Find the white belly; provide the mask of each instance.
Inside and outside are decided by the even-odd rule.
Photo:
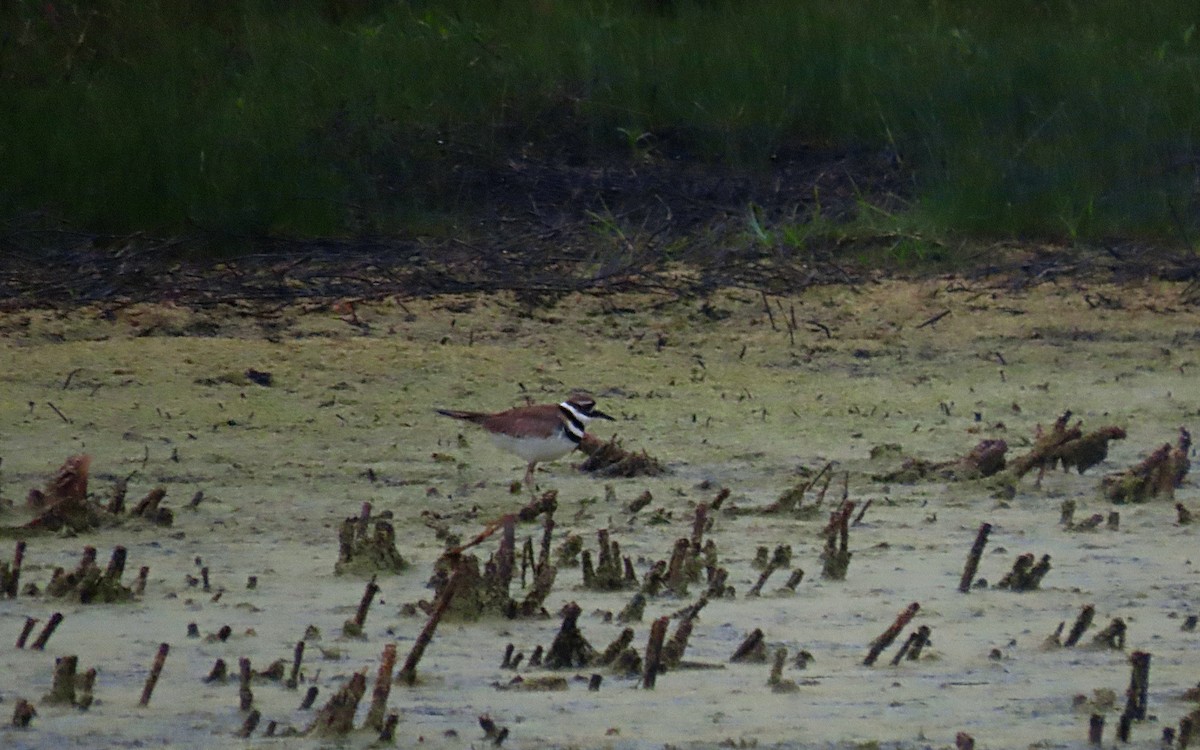
[[[492,439],[495,445],[502,449],[519,456],[527,462],[539,462],[555,460],[569,453],[577,446],[566,437],[558,436],[547,438],[526,438],[518,439],[504,434],[492,434]]]

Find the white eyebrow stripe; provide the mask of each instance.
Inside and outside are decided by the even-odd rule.
[[[589,416],[580,412],[572,405],[567,402],[559,403],[560,413],[563,418],[563,430],[568,438],[577,444],[581,442],[585,433],[585,425],[590,420]]]
[[[569,402],[564,401],[559,404],[560,409],[563,409],[573,420],[578,422],[584,426],[591,418],[589,415],[581,411],[574,405]]]

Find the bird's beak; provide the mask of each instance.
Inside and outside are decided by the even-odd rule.
[[[589,416],[593,419],[603,419],[611,421],[615,421],[615,418],[601,411],[593,409]]]

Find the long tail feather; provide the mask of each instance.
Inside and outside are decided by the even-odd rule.
[[[487,414],[479,412],[445,409],[437,409],[436,412],[441,415],[470,422],[477,423],[487,416]]]

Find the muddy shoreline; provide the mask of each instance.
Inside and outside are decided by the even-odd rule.
[[[307,686],[319,687],[318,707],[360,670],[372,683],[384,644],[395,642],[402,661],[426,619],[403,605],[430,599],[431,566],[446,547],[429,523],[431,513],[463,539],[528,500],[509,491],[524,467],[475,433],[434,413],[436,407],[498,409],[587,387],[617,422],[594,425],[598,436],[650,453],[671,469],[662,477],[601,479],[575,471],[576,455],[544,467],[537,483],[559,493],[555,547],[572,532],[594,551],[597,529],[607,529],[641,576],[690,530],[696,507],[727,487],[731,494],[708,531],[737,595],[710,601],[696,621],[686,659],[718,668],[664,672],[650,692],[635,679],[606,673],[599,692],[586,689],[592,669],[565,670],[566,692],[499,690],[518,674],[532,680],[546,670],[500,667],[506,643],[527,652],[554,639],[563,605],[578,601],[582,634],[601,649],[625,626],[604,616],[624,608],[631,593],[583,590],[580,568],[561,568],[543,618],[444,623],[430,644],[415,687],[392,686],[398,746],[462,747],[487,742],[477,720],[484,713],[509,729],[505,747],[951,747],[962,731],[984,746],[1082,747],[1090,713],[1104,714],[1113,738],[1135,650],[1151,652],[1148,719],[1133,726],[1133,746],[1158,747],[1161,731],[1192,710],[1197,633],[1181,628],[1200,608],[1194,525],[1179,525],[1172,500],[1114,507],[1098,493],[1101,476],[1133,465],[1196,420],[1200,393],[1195,377],[1200,312],[1180,299],[1186,283],[1061,280],[1026,288],[986,278],[944,278],[813,287],[798,295],[768,297],[732,288],[698,298],[564,292],[551,307],[501,294],[280,305],[145,303],[14,310],[0,315],[0,496],[13,502],[0,524],[19,524],[28,488],[41,487],[69,455],[92,455],[91,493],[102,496],[124,476],[133,499],[161,485],[175,520],[169,528],[134,522],[73,538],[29,536],[21,582],[44,587],[55,567],[73,568],[87,544],[105,561],[116,544],[128,548],[129,572],[149,566],[145,593],[128,604],[85,604],[37,595],[0,600],[0,708],[6,720],[19,697],[38,706],[28,729],[0,728],[5,747],[164,745],[202,748],[323,742],[263,737],[267,721],[303,730],[314,714],[297,708]],[[1011,497],[971,482],[882,483],[875,478],[907,455],[940,461],[964,454],[982,438],[1003,438],[1017,453],[1067,408],[1089,429],[1116,423],[1129,433],[1089,472],[1022,479]],[[356,611],[366,579],[334,575],[340,523],[366,503],[392,515],[407,570],[382,577],[361,638],[341,638],[342,623]],[[849,533],[850,562],[844,582],[820,578],[826,512],[784,517],[760,512],[806,475],[830,462],[848,478],[848,497],[871,506]],[[253,686],[262,723],[249,740],[234,736],[244,721],[236,682],[204,683],[216,658],[264,667],[290,656],[309,625],[316,626],[297,691],[269,680]],[[1036,591],[957,590],[967,554],[982,522],[994,527],[977,574],[994,584],[1022,553],[1051,556],[1052,567]],[[921,605],[910,626],[932,629],[920,659],[890,665],[897,643],[869,668],[861,663],[873,642],[912,601]],[[770,647],[813,655],[806,668],[784,667],[794,692],[772,690],[769,664],[730,664],[729,655],[757,627]],[[44,705],[57,656],[98,670],[90,708]],[[788,544],[804,578],[792,592],[778,570],[756,598],[745,596],[761,575],[756,550]],[[1046,647],[1047,636],[1092,604],[1096,623],[1079,648]],[[685,596],[651,596],[632,643],[643,650],[651,621],[693,603],[702,586]],[[13,646],[28,616],[44,622],[57,610],[65,619],[42,652]],[[1070,530],[1059,524],[1061,504],[1070,498],[1079,517],[1119,512],[1118,529]],[[1091,647],[1091,635],[1118,616],[1129,625],[1125,650]],[[151,703],[137,704],[159,644],[172,644]],[[1194,479],[1175,492],[1175,501],[1200,511]],[[540,540],[540,526],[525,523],[516,538]],[[654,499],[634,514],[627,504],[648,490]],[[270,386],[245,377],[248,370],[271,373]],[[3,536],[0,559],[11,556],[16,536]],[[375,735],[358,731],[350,744],[370,746]],[[206,566],[211,590],[192,584]]]

